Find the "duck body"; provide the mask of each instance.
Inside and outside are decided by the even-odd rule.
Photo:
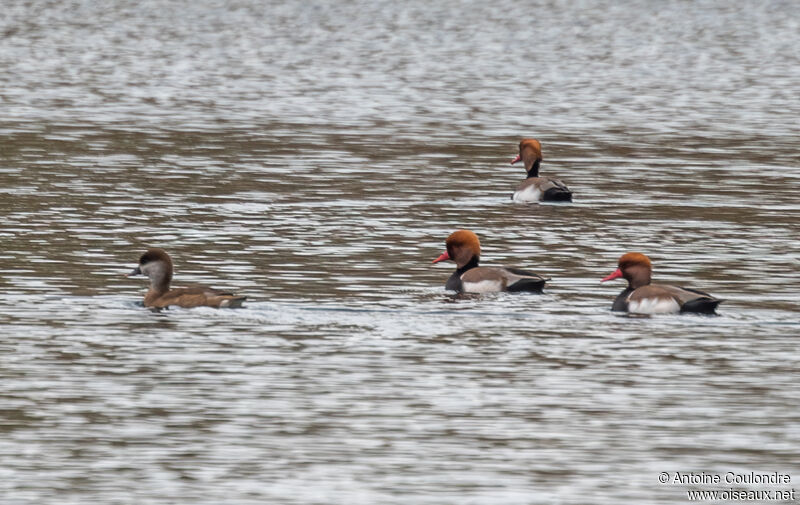
[[[166,292],[162,292],[151,289],[146,293],[144,300],[145,307],[154,308],[167,308],[170,306],[177,306],[185,308],[189,308],[203,306],[219,308],[223,307],[234,308],[240,308],[246,296],[237,296],[232,293],[218,290],[204,286],[191,286],[187,287],[170,289]]]
[[[447,260],[454,260],[458,267],[445,284],[447,290],[470,293],[515,292],[530,292],[541,293],[548,279],[532,272],[516,268],[500,267],[479,267],[480,246],[478,238],[473,232],[466,230],[459,230],[450,235],[447,240],[447,251],[432,262],[436,263]]]
[[[612,311],[626,312],[640,314],[673,314],[684,313],[715,314],[716,308],[722,301],[705,292],[694,289],[662,284],[651,284],[651,277],[652,267],[648,257],[640,253],[627,253],[620,258],[617,270],[602,280],[603,282],[622,277],[629,281],[628,287],[618,295],[612,305]]]
[[[572,193],[561,180],[549,177],[529,177],[519,184],[516,191],[512,194],[512,200],[523,203],[533,203],[542,201],[561,202],[572,202]]]
[[[612,311],[637,313],[642,314],[664,314],[687,313],[715,314],[716,308],[722,301],[702,291],[669,285],[652,284],[635,289],[626,289],[616,298],[612,306]]]
[[[470,293],[487,293],[507,291],[512,292],[530,292],[541,293],[548,279],[534,273],[519,269],[499,267],[476,267],[463,273],[457,271],[452,274],[444,287],[448,290]]]
[[[512,195],[512,200],[525,203],[534,203],[543,201],[556,202],[572,202],[572,193],[563,181],[556,178],[544,176],[539,176],[539,170],[542,159],[541,146],[537,139],[523,139],[519,145],[519,154],[512,160],[511,164],[523,161],[527,174],[527,178],[519,184],[516,190]]]
[[[148,250],[140,257],[139,264],[128,276],[147,275],[150,281],[150,286],[144,298],[144,307],[159,309],[175,306],[190,308],[199,306],[236,308],[241,306],[247,296],[237,296],[232,293],[198,285],[180,288],[170,288],[173,272],[173,265],[170,257],[163,249],[153,248]]]

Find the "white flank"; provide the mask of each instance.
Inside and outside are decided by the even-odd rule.
[[[498,280],[484,280],[477,282],[463,282],[463,289],[465,292],[476,293],[488,293],[502,291],[503,289],[502,283]]]
[[[541,201],[542,193],[535,185],[531,185],[520,191],[514,192],[512,199],[515,201],[528,203],[537,202]]]
[[[680,306],[676,300],[670,297],[671,298],[648,298],[632,301],[629,300],[629,305],[628,310],[630,313],[645,314],[659,314],[680,313]]]

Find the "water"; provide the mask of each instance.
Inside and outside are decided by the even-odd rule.
[[[0,262],[1,492],[4,504],[256,504],[426,504],[681,503],[691,486],[658,484],[659,472],[783,472],[798,481],[798,277],[800,58],[796,50],[800,8],[794,3],[632,2],[483,3],[373,2],[11,2],[0,20]],[[652,256],[656,280],[696,286],[726,300],[715,318],[685,316],[626,318],[607,311],[623,284],[598,284],[624,252],[636,250]],[[469,227],[482,238],[484,264],[521,266],[552,277],[544,295],[453,296],[442,290],[453,264],[432,264],[450,231]],[[147,246],[165,247],[176,264],[175,284],[205,283],[249,295],[245,309],[148,311],[142,307],[143,281],[124,277]],[[576,194],[573,205],[517,205],[509,200],[523,170],[508,164],[521,137],[543,141],[543,173],[559,175]]]

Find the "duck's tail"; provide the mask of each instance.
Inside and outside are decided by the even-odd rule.
[[[229,298],[228,298],[221,302],[220,307],[233,308],[242,308],[242,303],[246,300],[247,296],[234,296]]]
[[[552,187],[545,191],[542,197],[542,201],[561,201],[572,202],[572,192],[565,188],[557,187]]]

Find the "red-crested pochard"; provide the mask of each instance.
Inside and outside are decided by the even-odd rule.
[[[202,306],[215,307],[240,307],[247,296],[237,296],[229,292],[225,292],[202,286],[169,289],[173,274],[173,266],[170,256],[161,248],[150,248],[139,258],[139,265],[127,276],[146,275],[150,281],[150,287],[144,298],[144,306],[151,308],[165,308],[171,306],[177,306],[187,308]]]
[[[528,271],[514,268],[496,267],[479,267],[479,261],[481,249],[479,240],[476,234],[467,230],[458,230],[450,235],[446,240],[446,251],[432,262],[436,263],[450,259],[456,263],[457,269],[446,282],[446,289],[460,292],[483,293],[506,291],[515,292],[524,291],[541,293],[545,283],[549,279]]]
[[[572,193],[561,180],[549,177],[539,177],[539,169],[542,159],[540,142],[535,139],[523,139],[519,145],[519,154],[510,162],[513,164],[522,160],[528,177],[521,182],[512,196],[513,201],[529,203],[543,201],[572,201]]]
[[[716,308],[723,300],[717,299],[707,293],[697,290],[668,285],[651,284],[652,265],[650,259],[642,253],[630,252],[620,257],[617,269],[600,282],[610,281],[621,277],[628,281],[628,287],[618,295],[612,306],[612,311],[624,311],[640,314],[692,313],[714,314]]]

